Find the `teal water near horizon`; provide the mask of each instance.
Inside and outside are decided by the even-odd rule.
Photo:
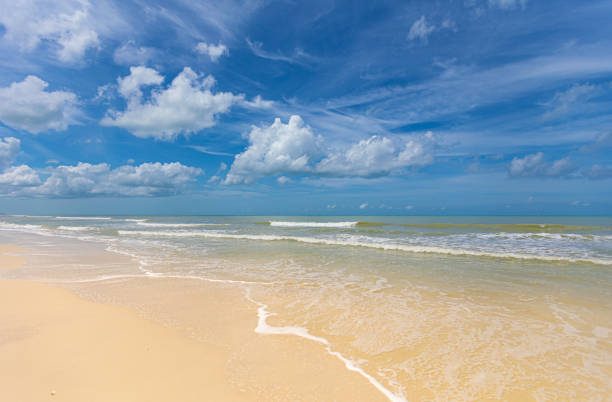
[[[71,266],[57,264],[48,269],[14,274],[37,280],[90,281],[132,276],[155,277],[178,277],[225,282],[244,288],[247,296],[271,314],[264,331],[279,333],[273,328],[284,328],[298,336],[307,333],[330,344],[330,348],[355,364],[389,394],[407,400],[411,392],[433,390],[434,399],[570,399],[607,400],[612,390],[612,217],[414,216],[41,216],[0,215],[0,242],[10,242],[16,235],[47,251],[50,262],[76,241],[98,246],[133,259],[133,267],[78,264]]]

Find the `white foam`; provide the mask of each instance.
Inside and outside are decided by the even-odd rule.
[[[393,251],[402,251],[420,254],[439,254],[459,256],[468,256],[530,260],[535,260],[555,262],[582,262],[600,265],[612,265],[612,260],[585,257],[578,258],[559,256],[479,251],[444,247],[411,245],[392,243],[377,243],[358,241],[349,241],[330,239],[292,236],[262,235],[232,234],[207,231],[177,231],[173,232],[159,231],[118,231],[119,235],[127,236],[131,235],[144,236],[188,237],[220,238],[265,241],[292,241],[310,244],[362,247]]]
[[[145,222],[149,220],[147,219],[137,219],[128,218],[124,219],[124,221],[131,222]]]
[[[226,224],[203,223],[159,223],[139,221],[137,224],[142,226],[151,227],[174,227],[178,228],[185,227],[194,227],[217,226],[225,226]]]
[[[330,354],[336,357],[342,361],[347,369],[358,373],[368,380],[371,384],[386,396],[391,402],[404,402],[407,400],[401,395],[396,395],[388,389],[383,386],[379,381],[359,367],[355,362],[345,357],[339,352],[333,351],[327,339],[310,334],[306,328],[294,326],[288,326],[278,327],[272,326],[267,323],[267,318],[275,314],[268,311],[268,306],[251,298],[247,288],[247,293],[246,298],[258,306],[257,314],[258,318],[257,326],[255,327],[254,332],[266,335],[292,335],[301,337],[325,345],[326,351]]]
[[[92,227],[72,226],[60,226],[56,229],[62,230],[73,231],[83,231],[93,230],[97,229]]]
[[[67,216],[56,216],[55,219],[62,220],[110,220],[114,218],[108,217],[85,217],[73,216],[75,217]]]
[[[25,229],[28,230],[42,229],[42,225],[22,224],[16,224],[5,222],[0,222],[0,229],[21,230]]]
[[[338,228],[342,228],[355,227],[359,222],[304,222],[282,221],[269,221],[269,226],[282,227],[321,227]]]

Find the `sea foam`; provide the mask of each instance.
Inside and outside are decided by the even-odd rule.
[[[481,251],[465,249],[430,246],[411,245],[392,243],[356,241],[350,241],[309,237],[295,236],[264,235],[232,234],[207,231],[127,231],[119,230],[118,234],[122,236],[134,235],[139,236],[184,237],[195,237],[265,241],[290,241],[309,244],[361,247],[393,251],[401,251],[420,254],[439,254],[459,256],[467,256],[546,261],[553,262],[581,262],[602,265],[612,265],[612,260],[598,258],[557,256],[536,254],[529,254]]]
[[[348,228],[357,226],[358,222],[304,222],[282,221],[269,221],[269,226],[282,227],[317,227],[340,228]]]
[[[68,216],[56,216],[55,219],[60,220],[111,220],[114,218],[110,217],[94,217]]]
[[[387,397],[391,402],[406,402],[406,399],[401,395],[395,394],[385,387],[375,378],[363,370],[353,361],[347,358],[337,351],[332,350],[330,343],[327,339],[313,335],[305,328],[296,326],[286,326],[280,327],[272,326],[267,323],[267,318],[273,315],[268,309],[267,305],[252,299],[247,288],[247,299],[258,306],[257,314],[258,318],[257,326],[255,327],[254,332],[266,335],[292,335],[301,337],[324,345],[327,352],[342,361],[347,369],[358,373],[365,378],[377,389]]]
[[[136,223],[141,226],[150,227],[167,227],[169,228],[174,227],[178,228],[185,227],[195,227],[218,226],[226,226],[227,224],[203,223],[162,223],[148,222],[140,221]]]

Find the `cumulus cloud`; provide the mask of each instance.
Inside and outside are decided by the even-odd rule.
[[[522,158],[515,157],[511,162],[508,171],[509,177],[566,177],[573,173],[577,170],[576,166],[570,161],[569,157],[562,158],[551,163],[546,161],[542,152],[528,155]]]
[[[0,169],[4,168],[11,164],[15,159],[20,149],[20,140],[16,138],[12,137],[7,137],[3,138],[0,138]]]
[[[21,165],[8,168],[0,175],[0,188],[5,187],[26,187],[35,186],[41,184],[41,181],[38,175],[33,169],[26,165]]]
[[[4,6],[0,18],[0,22],[5,28],[4,40],[15,44],[24,51],[33,51],[40,45],[44,43],[54,49],[58,59],[64,62],[74,62],[80,60],[85,54],[87,50],[98,46],[99,42],[98,34],[93,27],[90,11],[91,6],[89,2],[85,0],[48,1],[32,0],[20,0]]]
[[[201,42],[196,45],[196,51],[201,54],[208,55],[213,62],[216,62],[223,55],[228,56],[229,52],[228,48],[224,44],[220,43],[216,45],[203,42]]]
[[[310,127],[306,125],[300,116],[293,115],[285,125],[278,117],[271,126],[254,127],[249,134],[249,147],[236,157],[225,180],[226,184],[250,183],[259,178],[267,176],[294,175],[306,174],[320,176],[343,177],[373,177],[387,175],[412,166],[422,166],[430,163],[434,160],[431,152],[434,142],[433,134],[429,133],[418,139],[414,138],[398,140],[394,140],[384,137],[374,136],[347,147],[331,148],[325,142],[322,136],[316,135]]]
[[[408,35],[408,39],[411,40],[419,39],[422,41],[426,42],[428,37],[436,28],[434,25],[428,24],[425,16],[421,16],[421,17],[413,23],[409,31]]]
[[[386,137],[374,136],[359,142],[340,152],[330,154],[317,165],[317,172],[334,176],[351,176],[370,177],[383,176],[395,170],[411,166],[422,166],[433,162],[433,157],[429,151],[428,144],[433,142],[433,134],[429,132],[419,141],[411,139],[398,143]]]
[[[5,124],[11,127],[27,131],[34,134],[49,130],[65,130],[70,124],[76,124],[77,108],[77,98],[74,93],[65,91],[55,91],[51,92],[45,91],[49,83],[33,75],[29,75],[22,82],[15,82],[7,87],[0,87],[0,120]]]
[[[118,92],[129,102],[134,102],[138,103],[141,101],[142,95],[141,89],[143,86],[160,85],[164,79],[156,70],[142,66],[130,67],[130,75],[118,79]]]
[[[311,128],[304,123],[300,116],[293,115],[287,124],[283,124],[280,118],[276,118],[272,125],[265,127],[253,127],[249,135],[249,147],[242,153],[236,156],[225,182],[231,184],[248,183],[260,177],[289,173],[297,174],[313,171],[311,162],[323,156],[322,146],[323,138],[314,134]]]
[[[173,140],[180,134],[190,134],[214,126],[218,115],[227,112],[234,103],[240,102],[244,99],[244,95],[235,95],[229,92],[212,93],[211,89],[216,82],[212,76],[200,76],[187,66],[178,74],[167,88],[160,87],[164,78],[153,69],[142,67],[131,67],[129,76],[118,79],[119,92],[127,100],[127,108],[123,111],[110,110],[100,123],[103,125],[120,127],[129,131],[137,137],[164,140]],[[150,99],[143,99],[141,88],[145,85],[152,85],[156,86],[151,93]]]
[[[171,163],[144,163],[138,166],[126,165],[113,169],[106,163],[92,164],[81,162],[73,166],[59,166],[50,168],[37,172],[25,165],[9,168],[0,177],[0,187],[6,195],[18,196],[51,197],[66,198],[108,196],[165,196],[177,194],[184,190],[189,183],[195,181],[198,176],[204,174],[201,169],[183,165],[177,162]],[[43,181],[42,176],[47,176]]]

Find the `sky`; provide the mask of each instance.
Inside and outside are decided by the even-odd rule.
[[[0,185],[0,213],[55,214],[466,215],[611,215],[612,205],[612,1],[477,0],[421,1],[174,1],[0,0]]]

